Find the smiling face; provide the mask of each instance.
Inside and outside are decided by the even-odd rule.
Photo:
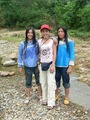
[[[27,36],[28,40],[32,40],[33,36],[33,31],[30,29],[27,34]]]
[[[48,29],[42,29],[41,32],[42,36],[44,39],[48,39],[50,33]]]
[[[61,27],[58,31],[58,35],[60,39],[64,39],[65,35],[65,34],[62,28]]]

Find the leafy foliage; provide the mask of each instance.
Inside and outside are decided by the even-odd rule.
[[[50,24],[50,26],[54,29],[56,29],[58,26],[63,25],[67,26],[70,29],[86,30],[86,31],[90,30],[90,0],[54,0],[37,0],[31,1],[33,0],[0,0],[0,27],[12,27],[23,28],[28,26],[32,26],[36,28],[38,28],[44,23]]]

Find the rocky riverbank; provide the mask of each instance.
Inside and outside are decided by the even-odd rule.
[[[38,99],[38,91],[36,91],[35,87],[35,83],[33,79],[33,86],[31,92],[31,100],[29,104],[27,105],[23,104],[25,98],[24,83],[24,78],[23,76],[13,75],[15,76],[5,78],[7,77],[1,78],[0,76],[0,120],[90,120],[90,112],[89,110],[85,110],[83,107],[78,105],[71,102],[70,101],[70,105],[67,106],[63,104],[63,102],[64,96],[60,94],[60,97],[56,104],[56,107],[52,110],[47,110],[47,107],[41,105]]]
[[[83,41],[82,39],[78,39],[78,40],[75,44],[75,66],[76,70],[75,70],[78,74],[79,75],[78,80],[82,82],[84,82],[90,86],[90,38],[88,38],[87,41]]]
[[[90,110],[87,110],[81,106],[74,103],[71,100],[70,105],[66,106],[63,103],[64,96],[61,94],[60,93],[60,97],[56,104],[56,107],[52,110],[47,110],[46,106],[42,106],[39,101],[38,98],[38,91],[36,91],[36,86],[34,80],[33,81],[33,86],[31,90],[31,100],[29,104],[27,105],[23,104],[23,102],[25,98],[25,93],[24,88],[25,90],[24,83],[24,77],[23,73],[21,76],[18,72],[18,70],[17,66],[13,66],[7,67],[0,65],[0,69],[4,71],[14,71],[15,73],[15,75],[14,76],[10,76],[4,77],[0,76],[0,120],[90,120]],[[76,40],[75,45],[75,54],[76,58],[75,63],[75,70],[78,74],[78,80],[79,80],[86,82],[89,86],[90,84],[90,65],[90,47],[89,49],[90,42],[88,41],[82,41],[78,43]],[[18,48],[20,41],[16,42],[4,41],[2,36],[2,40],[0,40],[0,56],[1,58],[7,56],[8,56],[13,53],[17,53]],[[13,35],[14,33],[12,34],[10,32],[10,36],[11,35]],[[15,31],[15,33],[15,35],[17,36]],[[81,77],[82,79],[79,78]],[[84,97],[83,99],[85,99]]]

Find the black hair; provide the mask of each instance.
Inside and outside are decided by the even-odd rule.
[[[64,40],[66,44],[68,50],[68,39],[67,30],[65,26],[60,26],[62,27],[58,27],[57,33],[59,29],[62,29],[64,31],[65,37],[64,35],[65,40]],[[58,35],[58,45],[59,43],[59,42],[61,39]]]
[[[30,29],[31,31],[32,29],[33,36],[32,41],[33,39],[33,44],[35,45],[37,41],[36,40],[36,36],[35,31],[32,27],[28,27],[26,30],[25,35],[25,46],[27,46],[28,39],[27,35]]]

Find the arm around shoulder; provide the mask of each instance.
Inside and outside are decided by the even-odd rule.
[[[56,46],[57,46],[58,42],[56,38],[55,37],[51,37],[51,38]]]

